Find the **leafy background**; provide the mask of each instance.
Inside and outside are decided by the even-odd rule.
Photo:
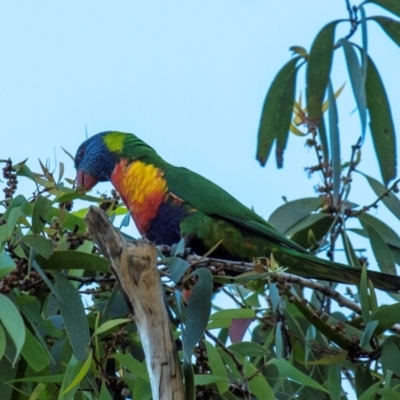
[[[83,139],[85,124],[90,134],[107,129],[134,131],[160,151],[169,161],[192,168],[219,183],[246,204],[252,205],[265,216],[281,203],[280,196],[285,195],[290,199],[301,197],[306,183],[312,193],[313,179],[309,180],[302,168],[311,162],[303,139],[291,137],[285,159],[285,169],[276,174],[272,161],[263,171],[253,161],[260,111],[266,90],[276,73],[290,55],[285,49],[293,45],[302,45],[308,49],[316,34],[326,22],[346,15],[345,4],[310,2],[280,2],[281,10],[276,5],[232,3],[165,6],[158,2],[145,5],[73,5],[57,7],[38,2],[34,7],[3,6],[2,36],[6,57],[1,66],[3,91],[0,99],[5,116],[2,129],[7,144],[5,156],[19,162],[26,157],[47,159],[51,172],[59,159],[64,161],[67,176],[73,179],[72,163],[59,149],[58,144],[72,152]],[[46,261],[54,249],[39,234],[46,224],[46,232],[58,250],[79,249],[93,269],[105,271],[104,261],[88,254],[92,251],[90,242],[85,240],[81,213],[71,218],[68,214],[70,191],[61,186],[51,190],[56,197],[54,210],[44,196],[35,191],[35,205],[18,197],[3,218],[8,221],[1,229],[2,240],[10,239],[15,227],[19,237],[28,232],[22,227],[31,223],[31,232],[21,240],[17,256],[26,260],[18,266],[13,293],[19,289],[32,291],[39,300],[8,294],[22,311],[27,330],[7,297],[2,297],[2,321],[10,321],[1,334],[8,342],[2,362],[13,362],[20,351],[22,356],[17,377],[24,375],[27,367],[31,376],[51,369],[56,377],[16,385],[32,398],[53,393],[61,394],[59,398],[75,396],[90,397],[93,387],[100,387],[101,399],[109,396],[98,376],[89,373],[110,348],[125,349],[126,344],[136,349],[137,339],[134,328],[118,329],[126,320],[106,323],[107,316],[120,317],[101,305],[102,295],[94,297],[97,309],[93,310],[93,318],[83,318],[83,311],[73,278],[68,281],[56,271],[70,267],[72,254],[50,263]],[[222,351],[219,356],[205,343],[213,376],[226,374],[219,357],[229,366],[234,381],[252,376],[249,389],[260,399],[269,389],[261,375],[256,380],[254,367],[268,356],[267,348],[277,357],[264,372],[272,380],[277,371],[302,384],[287,383],[281,392],[290,397],[301,389],[304,396],[324,396],[321,390],[309,392],[301,385],[322,389],[315,382],[327,383],[332,398],[339,398],[337,359],[324,359],[322,367],[312,367],[313,382],[307,379],[288,363],[282,357],[289,350],[284,340],[284,326],[279,320],[268,337],[252,338],[263,343],[265,347],[235,348],[240,366],[246,357],[252,357],[244,375]],[[391,102],[397,105],[398,91],[395,84],[396,47],[373,24],[369,23],[369,51],[384,78]],[[360,128],[350,87],[349,82],[338,100],[341,126],[345,126],[342,144],[345,153],[359,136]],[[142,365],[118,354],[107,359],[114,359],[128,370],[125,383],[138,398],[145,398],[147,377]],[[373,388],[390,397],[391,376],[387,372],[398,367],[395,363],[398,347],[396,339],[387,340],[383,349],[385,386]],[[36,185],[26,183],[30,179],[48,188],[59,182],[57,169],[53,181],[47,170],[29,160],[29,165],[34,172],[42,169],[43,177],[32,176],[26,167],[18,172],[28,176],[21,187],[29,197]],[[324,341],[289,303],[286,315],[292,319],[292,329],[309,342]],[[367,138],[363,153],[363,171],[379,179],[379,170],[372,151],[371,140]],[[335,91],[346,78],[345,65],[339,54],[335,59],[332,79]],[[375,382],[366,367],[358,371],[358,394]],[[371,291],[369,304],[364,297],[363,316],[365,323],[377,306]],[[212,388],[226,393],[226,379],[211,377]],[[362,184],[353,188],[366,199],[376,197]],[[109,296],[113,280],[107,276],[101,279],[105,296]],[[361,346],[366,347],[376,324],[370,324]],[[49,281],[36,285],[37,281],[48,279],[41,269],[55,269]],[[295,346],[307,363],[311,349]],[[50,366],[46,348],[51,348],[58,357]],[[222,327],[230,323],[232,317],[225,315],[222,322],[211,325]],[[4,275],[12,263],[5,257],[2,262]],[[70,317],[80,314],[80,325],[75,326]],[[92,352],[86,347],[91,337],[95,345]],[[207,387],[205,378],[197,377],[197,383]],[[367,7],[371,15],[378,12],[372,5]],[[338,36],[347,34],[348,29],[338,29]],[[78,272],[77,281],[84,279],[86,273]],[[385,328],[394,322],[386,315]],[[38,301],[46,307],[38,313]],[[199,368],[205,362],[200,351]],[[109,186],[101,186],[98,191],[109,190]],[[110,202],[105,203],[109,211],[113,208]],[[57,157],[51,157],[55,145]],[[206,144],[203,151],[197,142]],[[388,216],[379,209],[379,216]],[[392,216],[390,226],[396,226]],[[78,382],[84,390],[78,390]]]

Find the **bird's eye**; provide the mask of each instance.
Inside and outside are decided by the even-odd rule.
[[[79,148],[76,155],[75,160],[75,164],[80,163],[80,161],[81,161],[83,157],[85,152],[85,148],[81,147],[83,148]]]
[[[77,157],[75,157],[79,160],[82,160],[83,157],[85,152],[85,148],[81,147],[83,148],[81,148],[78,150]]]

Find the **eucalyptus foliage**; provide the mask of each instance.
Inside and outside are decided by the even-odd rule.
[[[318,162],[308,173],[320,172],[322,179],[317,195],[284,203],[271,215],[270,222],[301,245],[316,253],[327,250],[333,259],[337,247],[343,247],[348,263],[362,270],[359,288],[338,286],[328,282],[315,282],[294,276],[275,260],[263,255],[252,264],[238,263],[228,266],[239,273],[233,278],[224,274],[227,261],[196,257],[184,250],[181,242],[175,249],[159,247],[160,271],[185,379],[186,399],[291,399],[399,398],[400,388],[400,304],[383,305],[366,275],[367,258],[354,248],[350,238],[354,232],[370,243],[372,252],[367,259],[374,260],[383,272],[395,274],[400,261],[400,237],[389,225],[371,213],[378,204],[387,207],[396,219],[400,219],[400,202],[397,196],[396,134],[389,102],[381,76],[367,48],[369,23],[377,23],[396,44],[400,45],[400,2],[396,0],[373,0],[353,7],[348,3],[348,18],[328,23],[317,34],[309,50],[298,46],[291,48],[295,54],[280,70],[269,88],[263,108],[258,135],[257,159],[265,166],[274,145],[277,165],[283,167],[283,156],[291,133],[305,137],[307,145],[315,150]],[[98,399],[103,400],[129,398],[144,400],[151,398],[150,384],[140,340],[129,308],[109,268],[109,263],[93,244],[83,219],[89,205],[94,203],[105,210],[112,220],[128,214],[117,193],[95,197],[75,190],[71,180],[63,177],[64,165],[60,163],[57,174],[42,164],[40,173],[33,172],[24,161],[16,164],[3,159],[4,197],[0,204],[0,399]],[[340,89],[335,91],[330,81],[333,58],[343,51],[360,121],[360,138],[353,144],[350,161],[342,161],[338,113],[336,102],[340,102]],[[362,173],[361,151],[366,135],[371,135],[380,172],[380,180]],[[374,203],[365,205],[362,198],[350,199],[352,179],[366,179],[376,196]],[[368,3],[375,3],[393,14],[393,18],[368,15]],[[30,198],[20,194],[18,180],[34,181],[36,189]],[[231,309],[222,309],[213,290],[230,297],[237,306]],[[337,24],[347,24],[350,33],[345,37],[336,37]],[[305,105],[294,96],[305,86]],[[361,29],[361,43],[352,42],[353,34]],[[305,67],[306,82],[299,82],[298,74]],[[349,220],[358,222],[358,228],[347,228]],[[122,219],[121,228],[128,223],[128,216]],[[389,293],[396,301],[399,294]]]

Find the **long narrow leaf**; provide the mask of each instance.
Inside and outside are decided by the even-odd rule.
[[[341,166],[340,143],[340,138],[338,124],[338,113],[336,103],[334,96],[331,82],[329,82],[328,89],[329,108],[328,112],[329,120],[329,132],[331,156],[332,171],[333,193],[333,203],[334,207],[338,206],[340,188]]]
[[[370,57],[368,57],[368,62],[366,84],[367,105],[370,117],[370,127],[374,146],[384,184],[386,184],[396,177],[397,169],[396,137],[389,101],[382,81],[379,73],[375,65]]]
[[[367,230],[373,252],[378,264],[378,265],[382,272],[395,275],[396,273],[395,265],[395,261],[393,256],[388,246],[385,241],[381,235],[373,226],[361,221],[365,230]]]
[[[400,201],[397,196],[392,192],[387,193],[387,188],[376,179],[363,173],[361,173],[367,180],[369,184],[375,193],[381,200],[390,211],[400,220]]]
[[[288,361],[284,359],[271,359],[268,363],[276,366],[279,371],[283,376],[293,380],[303,385],[311,387],[327,393],[327,391],[324,387],[314,380],[300,371],[293,365]]]
[[[366,115],[367,106],[366,102],[365,83],[366,76],[365,75],[362,67],[359,62],[355,51],[353,47],[347,39],[343,39],[339,42],[342,46],[344,51],[349,75],[354,96],[356,101],[357,107],[359,113],[361,124],[362,137],[364,141],[367,120]]]
[[[10,336],[16,348],[15,359],[14,357],[13,363],[15,363],[23,347],[25,340],[25,328],[24,323],[18,309],[12,301],[4,295],[0,294],[0,320],[6,330]]]
[[[88,322],[83,306],[81,297],[71,282],[59,273],[53,273],[56,281],[56,287],[63,301],[59,305],[61,313],[70,342],[76,356],[79,361],[86,360],[88,355],[88,347],[90,342],[90,338]]]
[[[211,308],[212,286],[213,288],[212,276],[209,270],[205,268],[199,268],[190,275],[197,275],[199,279],[192,289],[192,292],[188,302],[186,323],[183,335],[183,344],[184,354],[187,361],[190,362],[192,351],[197,342],[201,339],[207,326],[210,314]]]
[[[257,153],[256,157],[262,166],[265,165],[270,153],[273,144],[276,139],[276,154],[278,167],[282,167],[283,161],[283,153],[286,146],[294,101],[297,69],[296,65],[300,57],[296,57],[286,63],[278,73],[274,79],[269,89],[263,106],[258,134]]]
[[[372,20],[376,21],[390,38],[399,46],[400,46],[400,22],[387,17],[379,16],[375,16],[377,17],[371,17]]]
[[[374,3],[391,12],[395,14],[400,17],[400,2],[397,0],[369,0],[366,2],[370,3]]]
[[[329,161],[329,148],[328,139],[324,118],[321,118],[318,125],[318,133],[322,147],[323,154],[324,158],[324,162],[327,166],[328,165]]]
[[[227,380],[227,373],[226,368],[218,352],[214,346],[208,341],[204,341],[207,351],[208,361],[212,374],[219,377],[224,380],[216,382],[216,385],[220,394],[225,393],[229,388]]]
[[[322,114],[322,105],[329,79],[332,64],[335,28],[338,21],[333,21],[323,27],[315,38],[311,48],[306,72],[307,92],[307,105],[310,121],[315,123],[317,127]]]

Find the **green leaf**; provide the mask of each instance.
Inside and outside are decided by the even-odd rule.
[[[265,165],[270,153],[273,144],[276,139],[276,160],[279,169],[283,166],[283,154],[286,147],[294,101],[296,82],[297,69],[296,65],[300,57],[295,57],[284,65],[274,79],[269,89],[263,106],[258,133],[257,153],[256,158],[263,167]]]
[[[384,238],[385,242],[391,245],[400,249],[400,238],[398,234],[389,226],[384,222],[368,213],[363,213],[357,216],[362,224],[364,222],[374,227],[381,235]],[[360,232],[352,228],[351,230],[368,237],[368,232],[365,230],[364,232]]]
[[[396,20],[387,17],[379,16],[369,18],[377,22],[389,37],[399,46],[400,46],[400,22]]]
[[[74,353],[79,361],[86,360],[89,352],[88,348],[90,341],[89,327],[87,317],[83,306],[81,297],[71,282],[59,273],[53,273],[56,281],[56,287],[63,301],[59,303],[60,310],[69,339]]]
[[[328,383],[328,387],[331,400],[340,400],[342,388],[341,387],[341,370],[339,362],[334,364],[329,365]]]
[[[395,303],[397,304],[387,305],[382,307],[371,316],[370,321],[374,320],[379,322],[378,326],[376,330],[376,334],[378,335],[382,333],[389,328],[395,324],[400,322],[400,303]]]
[[[259,344],[252,342],[244,341],[242,342],[233,344],[229,346],[229,349],[241,355],[246,357],[259,356],[264,356],[270,354],[270,351]]]
[[[0,225],[0,249],[2,248],[2,244],[11,236],[9,234],[8,223],[4,223],[6,224]]]
[[[12,301],[7,297],[1,294],[0,295],[0,320],[6,330],[10,336],[15,345],[16,349],[16,353],[13,362],[14,366],[21,351],[25,341],[25,328],[24,323],[19,311]]]
[[[177,257],[180,255],[184,255],[185,251],[185,240],[183,237],[178,243],[174,252],[174,256]]]
[[[38,342],[32,333],[26,327],[25,332],[26,337],[24,345],[21,351],[22,356],[23,356],[33,370],[37,372],[42,370],[50,364],[50,359],[47,353],[43,348]]]
[[[119,325],[124,324],[131,322],[133,322],[129,319],[123,318],[119,319],[116,319],[108,321],[104,323],[99,327],[96,330],[93,335],[94,336],[96,336],[108,331]]]
[[[378,305],[377,298],[374,286],[372,281],[370,279],[368,282],[369,290],[370,298],[369,296],[370,305],[370,309],[372,314],[378,311],[379,306]]]
[[[36,199],[33,207],[32,218],[32,232],[35,234],[40,234],[44,227],[46,222],[49,222],[49,216],[52,204],[50,200],[40,195]]]
[[[196,394],[195,396],[196,391],[195,388],[193,365],[185,359],[184,357],[183,362],[183,370],[185,386],[185,394],[186,400],[195,400]]]
[[[22,195],[18,195],[13,199],[7,208],[7,209],[2,218],[8,221],[9,220],[9,216],[11,212],[14,208],[20,208],[24,213],[25,211],[26,206],[27,208],[28,203],[24,196]]]
[[[53,245],[51,241],[40,235],[26,235],[21,238],[22,242],[35,249],[39,254],[45,258],[49,258],[53,253]]]
[[[375,193],[381,200],[390,211],[400,220],[400,200],[395,196],[393,192],[387,193],[387,188],[382,184],[378,181],[372,177],[360,172],[367,180],[371,187]]]
[[[321,385],[300,371],[296,368],[288,361],[282,358],[280,359],[271,359],[268,363],[276,366],[280,373],[285,377],[297,382],[302,385],[308,386],[321,391],[328,393],[328,391]]]
[[[94,247],[94,243],[93,242],[89,240],[85,240],[84,243],[77,248],[76,251],[81,252],[87,253],[90,254],[92,253]]]
[[[131,217],[129,212],[126,212],[126,213],[121,222],[120,225],[119,229],[122,229],[124,227],[130,226],[129,225]]]
[[[122,354],[112,354],[110,357],[115,359],[116,360],[123,366],[127,368],[130,372],[138,377],[144,381],[148,383],[150,382],[148,372],[145,364],[142,363],[130,355]]]
[[[367,270],[365,265],[362,266],[362,267],[359,293],[361,306],[361,312],[363,319],[363,321],[365,324],[369,322],[370,316],[370,308],[368,290],[368,281]]]
[[[61,395],[63,395],[70,391],[82,381],[82,380],[87,374],[89,370],[90,366],[92,362],[92,352],[90,352],[87,358],[80,369],[75,377],[72,381],[68,386],[69,387],[65,388]]]
[[[209,366],[213,375],[223,378],[223,380],[215,383],[217,387],[219,393],[223,393],[229,390],[229,387],[227,377],[227,373],[226,368],[218,352],[214,346],[208,341],[204,340],[206,348]]]
[[[398,16],[400,16],[400,2],[399,4],[398,0],[369,0],[365,2],[368,3],[374,3],[391,12],[397,15]]]
[[[309,356],[311,349],[311,345],[314,340],[315,342],[316,334],[316,330],[314,326],[312,325],[310,325],[307,329],[306,335],[305,348],[305,365],[307,368]]]
[[[67,388],[74,379],[84,363],[84,360],[78,362],[73,353],[68,363],[62,384],[60,389],[60,393],[57,400],[75,400],[74,396],[79,386],[75,386],[67,395],[63,395],[64,390]]]
[[[363,73],[363,69],[359,62],[355,51],[351,43],[346,39],[341,39],[339,42],[343,48],[346,60],[349,75],[354,96],[356,101],[357,107],[359,114],[361,123],[362,137],[364,139],[366,128],[366,124],[367,120],[366,113],[367,106],[366,103],[365,80],[366,78]]]
[[[199,268],[193,272],[190,276],[198,275],[198,280],[192,290],[192,292],[188,302],[187,311],[187,318],[183,335],[183,348],[185,357],[188,362],[190,361],[193,348],[203,335],[208,323],[211,309],[211,301],[213,285],[212,276],[209,270],[205,268]]]
[[[331,152],[330,156],[332,167],[332,176],[333,206],[337,208],[339,200],[339,195],[341,183],[341,166],[340,143],[340,137],[338,125],[339,124],[337,107],[331,82],[329,80],[328,91],[328,96],[329,106],[328,113],[329,119],[329,136],[330,148]]]
[[[311,248],[315,246],[315,242],[323,239],[329,230],[332,224],[332,219],[325,213],[315,213],[309,215],[291,228],[285,234],[301,246],[305,248]],[[314,241],[310,241],[310,233],[314,236]]]
[[[17,368],[13,368],[7,357],[0,358],[0,369],[1,373],[0,386],[0,391],[2,400],[10,400],[15,393],[13,386],[9,383],[15,378],[17,372]]]
[[[334,356],[327,356],[314,361],[309,361],[308,364],[311,365],[326,365],[339,364],[346,359],[347,353],[348,352],[344,352],[337,354]]]
[[[195,374],[194,377],[196,386],[197,385],[207,385],[218,382],[226,382],[227,384],[227,378],[224,378],[217,376],[209,374],[205,375],[201,375]]]
[[[63,209],[52,207],[50,213],[50,219],[54,218],[58,219],[60,223],[62,228],[70,230],[82,234],[86,231],[86,225],[83,219]]]
[[[221,310],[216,312],[211,315],[210,316],[210,320],[222,320],[227,319],[246,318],[253,319],[255,316],[255,311],[251,309],[239,308],[237,309],[231,309]]]
[[[136,399],[151,400],[152,398],[151,388],[150,383],[146,382],[139,378],[135,380],[135,383],[133,395],[133,399]]]
[[[1,360],[4,354],[6,347],[6,337],[5,332],[2,325],[0,323],[0,360]]]
[[[177,257],[170,257],[162,260],[169,264],[168,265],[170,269],[170,275],[172,280],[175,284],[179,283],[179,282],[187,270],[190,265],[189,262],[181,258]]]
[[[281,325],[283,324],[279,321],[276,325],[275,334],[275,352],[277,359],[281,359],[284,357],[283,346],[282,330]]]
[[[113,400],[109,391],[106,384],[106,381],[102,381],[101,389],[100,391],[99,400]]]
[[[368,61],[367,63],[368,47],[368,40],[367,23],[367,19],[365,11],[363,5],[361,4],[358,8],[360,14],[361,24],[361,32],[362,50],[361,54],[362,58],[362,74],[364,78],[366,77],[367,73],[367,69]]]
[[[8,254],[4,249],[0,254],[0,279],[1,279],[7,275],[16,268],[16,265],[14,261]]]
[[[321,118],[319,123],[318,126],[318,133],[320,141],[322,146],[323,156],[324,157],[323,161],[328,165],[329,161],[329,148],[328,139],[324,118]]]
[[[400,350],[397,344],[396,344],[388,338],[385,341],[382,346],[382,353],[381,360],[383,372],[386,375],[390,370],[395,372],[400,371]]]
[[[255,377],[253,373],[253,377],[249,382],[249,388],[251,392],[255,397],[256,395],[257,400],[274,399],[276,398],[274,392],[267,381],[263,375],[259,374],[255,375]]]
[[[284,233],[286,232],[296,224],[309,215],[317,210],[322,206],[323,202],[321,198],[317,197],[310,197],[306,198],[299,199],[285,203],[276,209],[271,215],[268,220],[279,232]]]
[[[60,383],[64,380],[65,374],[56,374],[56,375],[36,376],[25,377],[14,380],[10,382],[34,382],[53,383]]]
[[[39,398],[41,397],[39,397],[46,389],[46,385],[42,383],[38,383],[35,388],[32,392],[30,397],[29,400],[35,400]]]
[[[344,248],[345,253],[348,264],[355,267],[361,268],[361,265],[359,260],[356,254],[352,244],[346,232],[342,231],[341,235],[342,237],[342,241]]]
[[[275,313],[278,307],[280,298],[278,289],[275,282],[273,283],[269,283],[269,292],[272,305],[272,309],[273,313]]]
[[[381,385],[381,381],[375,382],[375,381],[371,374],[370,368],[363,365],[358,365],[356,369],[355,376],[355,386],[357,398],[359,400],[369,400],[373,399],[377,389]]]
[[[110,272],[110,264],[108,260],[100,256],[83,252],[75,251],[69,250],[71,251],[56,251],[47,259],[38,255],[35,259],[44,270],[82,269],[87,271],[102,272]]]
[[[43,280],[54,295],[61,302],[61,298],[53,283],[49,278],[47,275],[35,260],[34,258],[35,258],[37,254],[35,250],[36,249],[32,249],[29,258],[29,263],[36,271],[40,276],[42,280]]]
[[[360,341],[360,347],[364,347],[368,344],[372,337],[374,333],[376,328],[378,325],[378,321],[376,321],[370,320],[366,325],[366,326]]]
[[[389,274],[396,275],[395,261],[393,255],[381,234],[371,225],[361,221],[364,228],[367,230],[373,252],[376,259],[379,267],[381,271]]]
[[[334,42],[335,28],[338,21],[333,21],[323,27],[315,38],[310,50],[306,72],[307,92],[307,104],[309,119],[317,126],[322,115],[322,105],[326,89],[328,84],[333,58]]]
[[[381,174],[385,185],[390,181],[396,177],[397,165],[396,142],[396,137],[389,101],[382,81],[379,73],[375,65],[370,57],[368,57],[366,84],[367,105],[370,117],[370,126],[373,142],[379,165]]]
[[[8,224],[7,222],[8,230],[8,237],[10,237],[13,233],[15,227],[19,219],[19,218],[22,214],[20,206],[12,209],[8,217]]]

